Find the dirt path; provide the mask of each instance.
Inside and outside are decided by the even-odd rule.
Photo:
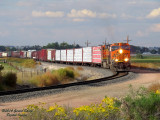
[[[153,83],[160,83],[160,73],[140,73],[138,77],[135,79],[128,81],[120,83],[112,84],[104,86],[96,87],[88,87],[82,90],[78,91],[70,91],[64,92],[60,94],[53,95],[44,97],[21,101],[8,103],[0,103],[0,120],[11,120],[14,118],[12,117],[6,116],[7,112],[2,112],[3,109],[14,109],[21,110],[31,104],[35,104],[36,105],[40,103],[38,102],[43,102],[47,103],[47,106],[52,105],[55,103],[59,104],[60,105],[64,105],[73,107],[77,107],[83,105],[88,105],[92,103],[99,103],[106,95],[112,97],[119,97],[124,96],[127,92],[130,84],[131,86],[132,84],[133,88],[138,88],[142,86],[147,87]]]

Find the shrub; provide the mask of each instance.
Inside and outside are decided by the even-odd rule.
[[[30,105],[26,108],[30,111],[33,111],[31,112],[23,113],[26,114],[25,116],[21,117],[23,120],[43,120],[41,119],[50,120],[117,120],[120,116],[119,108],[115,107],[114,102],[115,102],[115,98],[113,98],[105,97],[100,104],[95,104],[83,106],[77,108],[73,108],[60,106],[56,104],[52,106],[51,106],[47,109],[45,109],[43,105],[39,106],[34,105]]]
[[[67,77],[70,78],[74,78],[74,74],[73,70],[71,70],[67,68],[62,68],[58,70],[57,69],[57,73],[61,76],[61,80],[67,78]]]
[[[7,86],[12,87],[16,87],[16,85],[17,77],[15,73],[10,72],[6,74],[5,74],[3,78],[3,84],[5,84]]]
[[[141,59],[143,59],[143,55],[142,54],[138,54],[137,53],[136,58]]]
[[[121,102],[122,102],[121,108],[123,115],[126,118],[124,119],[141,120],[156,120],[160,119],[160,116],[159,119],[157,115],[158,115],[160,111],[159,107],[160,109],[160,95],[152,92],[148,92],[148,90],[143,88],[141,88],[137,91],[133,91],[133,89],[130,94],[123,98]]]
[[[35,86],[42,87],[47,86],[56,85],[60,83],[57,77],[55,76],[49,72],[46,73],[42,75],[39,75],[32,78],[32,80],[30,80],[30,83]]]

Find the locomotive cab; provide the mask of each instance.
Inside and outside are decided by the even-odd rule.
[[[115,43],[111,45],[110,48],[110,59],[111,63],[110,64],[110,68],[115,70],[116,71],[128,71],[130,68],[130,45],[127,43]]]

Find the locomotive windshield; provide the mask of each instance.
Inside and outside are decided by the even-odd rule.
[[[112,51],[114,51],[120,48],[119,46],[112,46]]]
[[[122,49],[129,50],[131,48],[127,45],[125,46],[121,46]]]

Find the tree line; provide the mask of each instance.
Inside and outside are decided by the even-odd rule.
[[[11,46],[13,47],[4,46],[0,46],[0,50],[1,52],[6,51],[10,51],[23,50],[27,51],[28,50],[34,50],[49,49],[69,49],[76,48],[80,48],[82,47],[78,44],[73,45],[75,44],[69,44],[66,42],[59,43],[57,42],[52,42],[54,43],[49,43],[45,46],[41,46],[37,45],[31,46],[17,47]],[[141,54],[145,52],[149,52],[153,54],[157,54],[156,53],[160,54],[160,48],[159,46],[158,50],[153,49],[151,50],[147,47],[142,47],[131,45],[131,54]]]

